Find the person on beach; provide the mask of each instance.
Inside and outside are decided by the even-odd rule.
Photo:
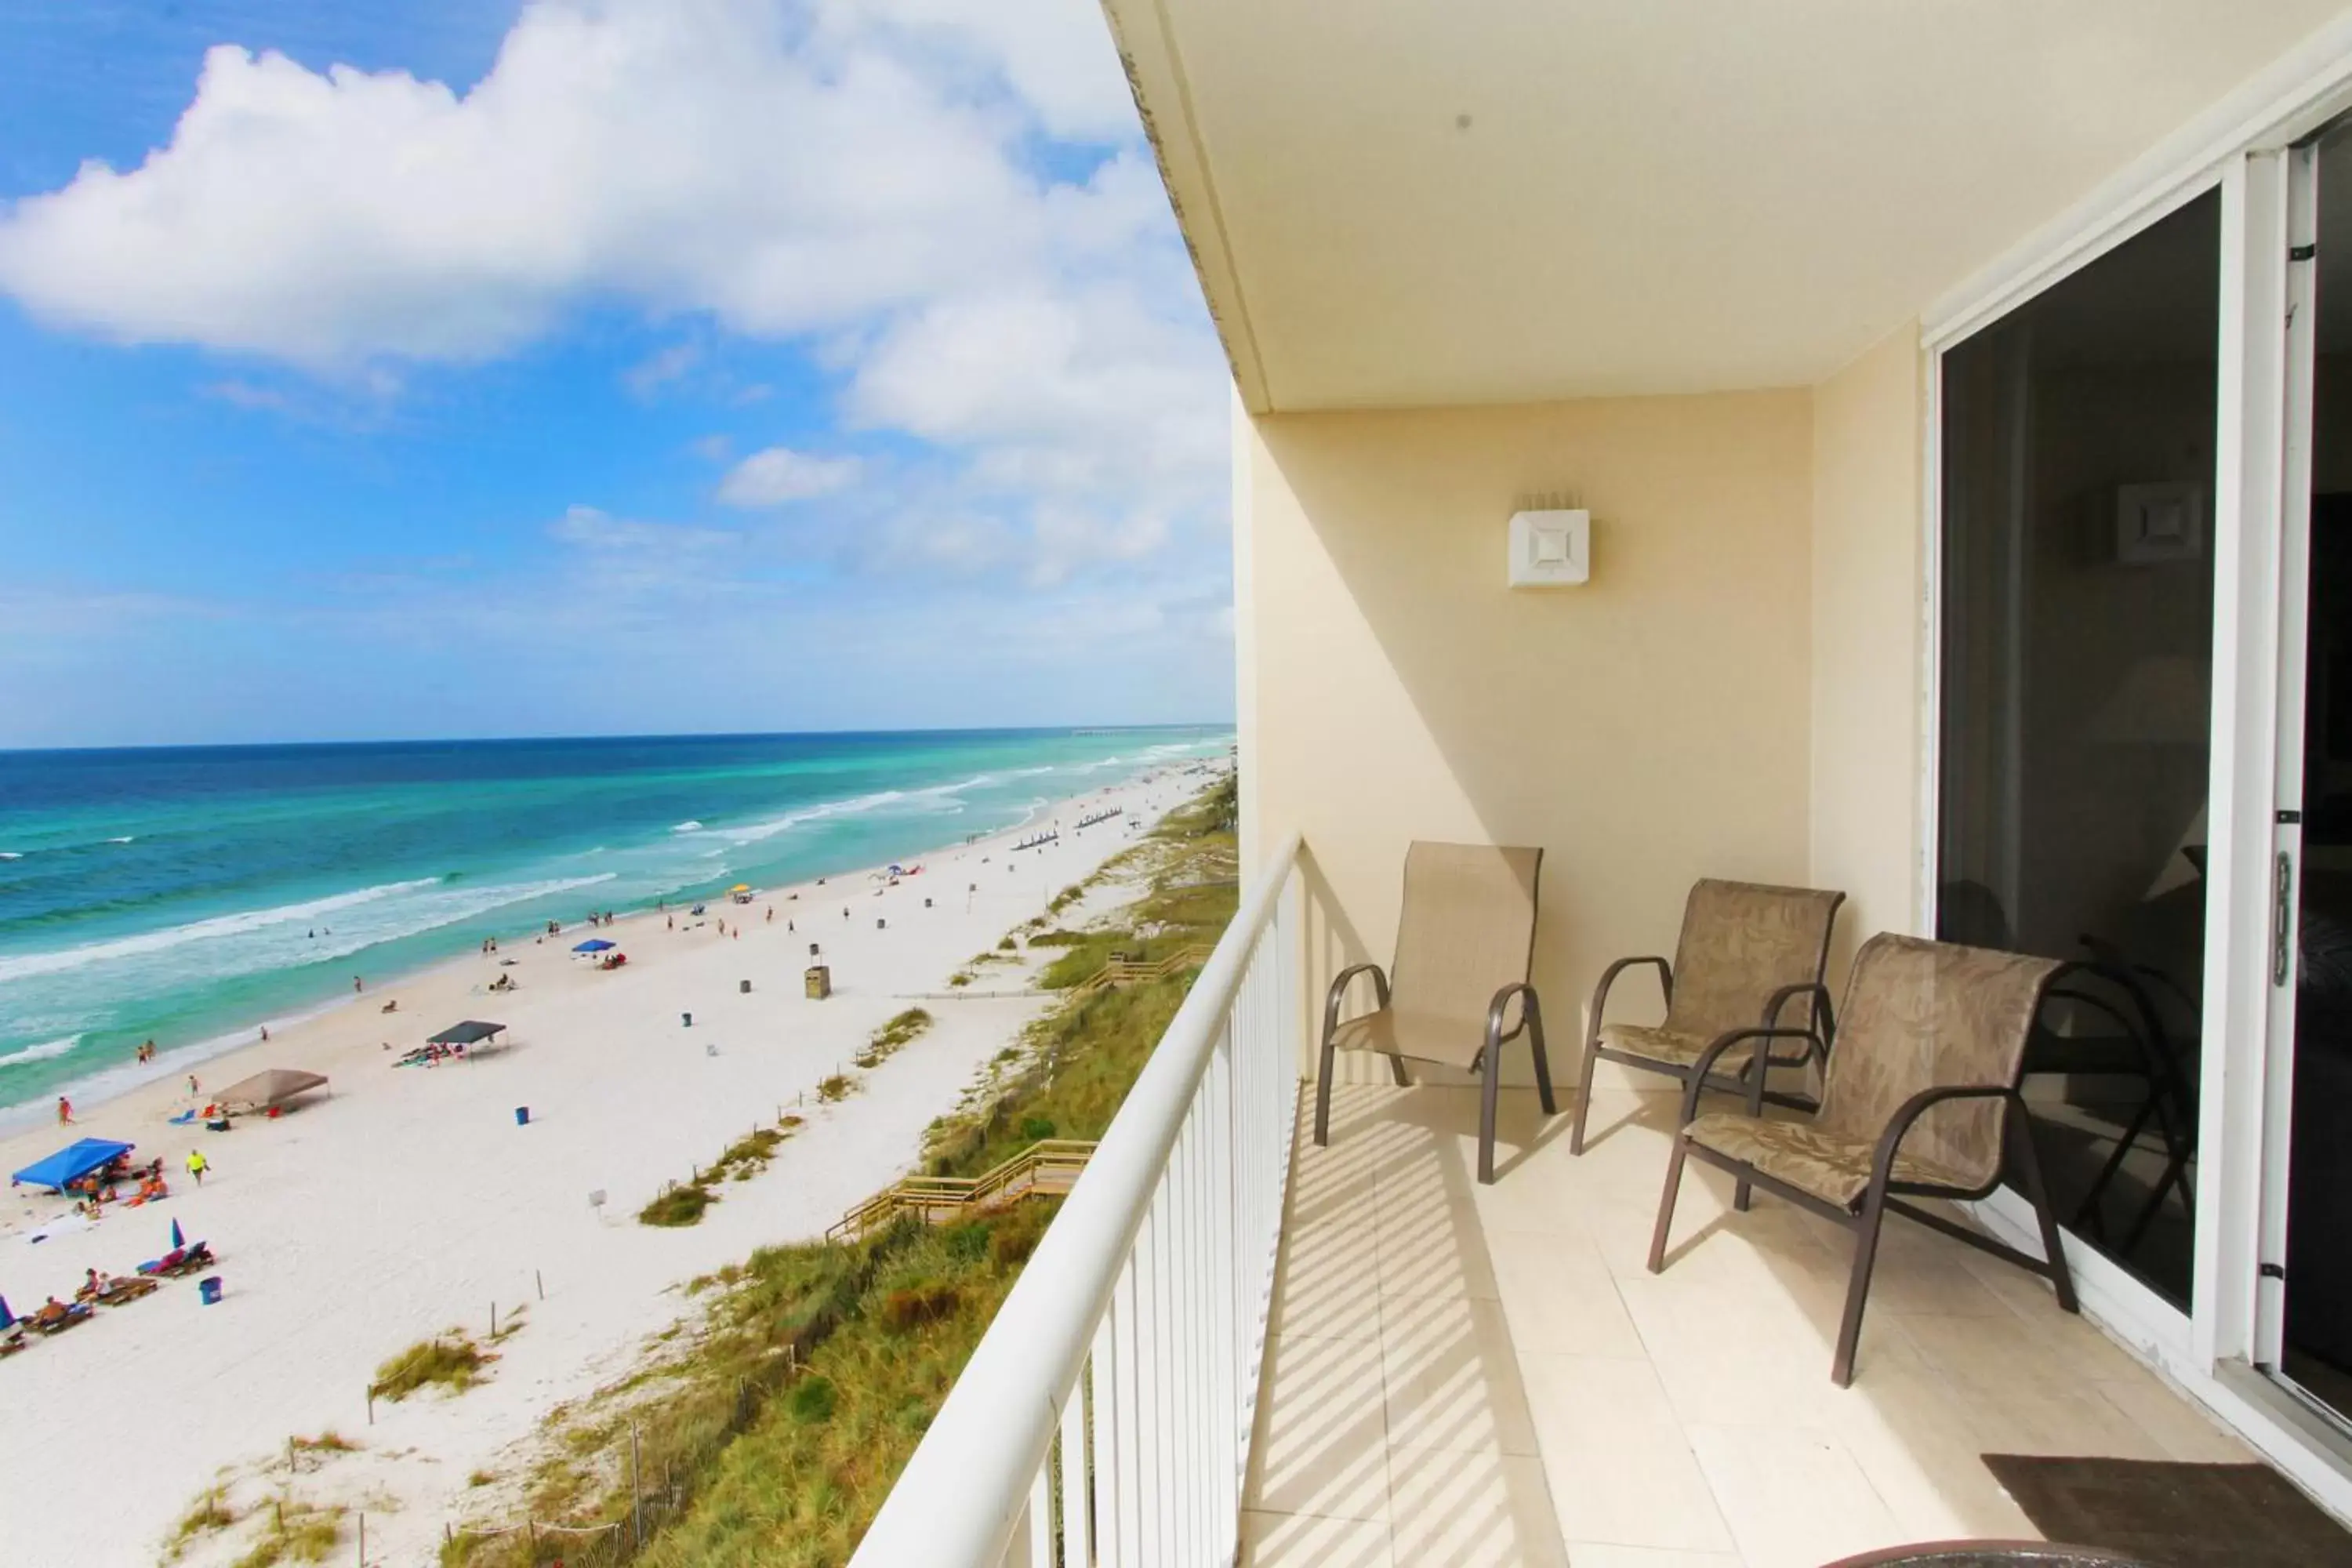
[[[192,1149],[186,1159],[186,1167],[197,1186],[202,1186],[205,1174],[209,1168],[209,1162],[200,1150]]]
[[[358,975],[353,975],[353,990],[356,994],[363,990],[363,983],[362,977]]]
[[[72,1119],[70,1100],[61,1094],[58,1100],[58,1121],[59,1125],[70,1125]]]
[[[187,1079],[189,1096],[193,1100],[200,1096],[200,1087],[196,1075],[191,1074]]]

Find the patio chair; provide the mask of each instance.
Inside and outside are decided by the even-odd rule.
[[[1491,1184],[1501,1047],[1525,1035],[1529,1042],[1541,1106],[1547,1115],[1556,1112],[1537,993],[1528,982],[1537,915],[1541,848],[1414,842],[1406,856],[1402,908],[1391,969],[1365,963],[1344,969],[1328,988],[1322,1038],[1313,1141],[1326,1146],[1335,1052],[1345,1049],[1385,1054],[1399,1087],[1410,1084],[1402,1061],[1408,1058],[1480,1074],[1482,1095],[1477,1181]],[[1372,977],[1378,1006],[1371,1012],[1342,1021],[1339,1015],[1349,984],[1365,973]]]
[[[1688,894],[1675,961],[1651,956],[1617,959],[1603,972],[1592,1000],[1570,1152],[1581,1154],[1596,1065],[1601,1058],[1692,1083],[1692,1068],[1715,1045],[1726,1046],[1710,1059],[1738,1080],[1718,1077],[1708,1086],[1746,1095],[1751,1114],[1759,1114],[1766,1098],[1811,1109],[1811,1100],[1777,1096],[1767,1089],[1769,1069],[1826,1060],[1832,1019],[1822,976],[1843,892],[1701,879]],[[1655,1026],[1604,1022],[1611,988],[1622,972],[1639,965],[1655,965],[1668,1008],[1664,1021]],[[1773,1052],[1775,1040],[1802,1040],[1806,1048],[1795,1054]],[[1743,1185],[1738,1206],[1748,1206]]]
[[[1668,1167],[1647,1267],[1661,1271],[1685,1161],[1691,1153],[1856,1233],[1854,1258],[1831,1374],[1837,1385],[1849,1385],[1881,1225],[1890,1209],[2051,1279],[2063,1310],[2078,1310],[2019,1085],[2026,1046],[2057,961],[1881,933],[1864,944],[1850,976],[1819,1109],[1808,1121],[1773,1120],[1739,1112],[1697,1113],[1698,1095],[1716,1055],[1738,1043],[1736,1034],[1720,1041],[1694,1067]],[[2046,1263],[1902,1199],[1916,1196],[1974,1201],[2000,1185],[2004,1143],[2013,1149],[2020,1178],[2038,1220]]]

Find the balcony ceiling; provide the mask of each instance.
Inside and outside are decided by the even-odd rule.
[[[1107,0],[1243,392],[1254,411],[1415,405],[1804,384],[1819,380],[2087,193],[2343,10],[2342,0],[1365,0],[1348,5],[1268,4],[1266,0]]]

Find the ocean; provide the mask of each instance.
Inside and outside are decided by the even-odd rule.
[[[917,856],[1027,820],[1046,805],[1164,765],[1223,755],[1228,728],[671,737],[0,752],[0,1121],[24,1121],[66,1092],[90,1099],[250,1039],[257,1024],[310,1012],[348,994],[354,973],[376,983],[559,921],[715,893],[740,881],[766,887]],[[142,1068],[133,1055],[151,1037],[159,1060]]]

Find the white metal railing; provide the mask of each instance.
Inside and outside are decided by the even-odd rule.
[[[1181,1568],[1234,1562],[1290,1152],[1297,1066],[1297,852],[1295,835],[1251,889],[1089,1162],[859,1546],[851,1568]]]

